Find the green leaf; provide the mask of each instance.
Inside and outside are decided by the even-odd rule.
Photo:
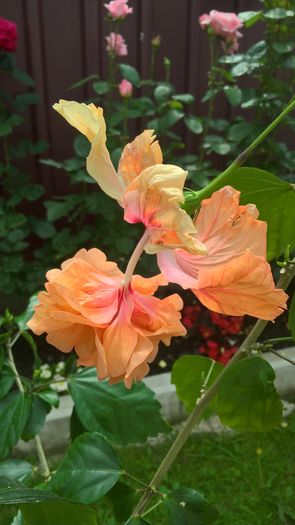
[[[189,130],[196,134],[198,134],[202,133],[203,129],[203,127],[202,120],[195,116],[191,115],[184,118],[184,120],[185,124]]]
[[[113,512],[115,517],[118,522],[125,520],[131,515],[134,508],[138,499],[138,493],[132,488],[124,483],[119,482],[108,492],[107,496],[111,503]]]
[[[190,488],[180,488],[170,493],[164,500],[164,504],[168,511],[170,516],[169,525],[210,525],[217,522],[218,514],[216,510],[202,494]]]
[[[100,432],[113,442],[119,444],[124,445],[146,441],[147,437],[156,435],[161,432],[167,432],[169,428],[162,418],[160,412],[161,407],[154,394],[143,382],[134,385],[128,391],[122,383],[110,385],[106,382],[98,381],[95,368],[86,368],[69,379],[69,388],[75,404],[75,410],[85,429],[92,432]]]
[[[53,494],[46,490],[14,486],[13,487],[0,490],[0,504],[9,505],[21,504],[26,503],[35,503],[47,501],[55,501],[60,499],[57,495]]]
[[[249,137],[253,132],[255,128],[253,124],[246,122],[239,122],[237,123],[232,125],[229,130],[227,134],[227,138],[232,141],[238,143],[240,142],[247,137]]]
[[[8,393],[12,387],[15,381],[15,376],[10,367],[6,364],[5,363],[0,373],[0,399],[3,399]]]
[[[66,501],[59,500],[57,501],[46,501],[38,503],[21,505],[21,509],[24,519],[24,525],[42,525],[40,524],[49,525],[98,525],[95,510],[87,506]]]
[[[197,400],[201,395],[205,383],[208,376],[207,385],[209,387],[223,369],[222,365],[210,359],[209,357],[193,355],[187,355],[176,360],[172,368],[171,383],[175,385],[177,394],[179,398],[184,404],[188,411],[192,411],[195,406]]]
[[[214,152],[221,155],[226,155],[230,150],[230,145],[223,137],[216,135],[207,135],[204,141],[204,148],[208,150],[209,153]]]
[[[98,81],[93,83],[93,88],[95,92],[99,95],[103,95],[109,92],[109,86],[108,82],[104,81]]]
[[[201,102],[205,103],[213,98],[218,94],[218,90],[216,89],[209,89],[205,94],[201,100]]]
[[[241,103],[242,97],[242,93],[241,89],[235,86],[225,86],[224,88],[224,92],[227,99],[232,106],[237,106]]]
[[[54,237],[54,236],[56,232],[55,227],[51,224],[44,220],[38,220],[34,221],[34,229],[37,235],[42,239],[48,239]]]
[[[264,432],[269,431],[275,428],[280,424],[282,416],[282,404],[275,389],[274,384],[275,374],[270,364],[262,358],[257,356],[253,356],[244,359],[225,369],[225,372],[220,383],[216,399],[215,409],[220,419],[223,424],[238,431],[251,432]]]
[[[17,95],[14,101],[14,106],[17,111],[21,111],[22,112],[26,110],[28,106],[35,104],[37,104],[40,100],[40,98],[38,94],[33,92],[30,92],[26,93],[22,93]]]
[[[90,149],[90,143],[87,138],[83,135],[80,134],[75,138],[74,143],[74,150],[77,155],[78,156],[84,159],[85,158],[89,155]]]
[[[34,81],[32,77],[30,76],[25,72],[19,69],[14,67],[11,73],[12,77],[21,83],[27,86],[32,86],[34,85]]]
[[[68,215],[70,211],[71,211],[76,207],[78,203],[77,196],[74,198],[68,198],[67,200],[57,201],[45,201],[45,206],[47,210],[47,217],[48,221],[53,222],[59,219]]]
[[[28,396],[18,392],[15,392],[8,395],[4,400],[0,401],[0,458],[5,458],[20,438],[30,413],[31,400]]]
[[[290,306],[289,305],[288,320],[288,327],[294,340],[295,340],[295,293],[294,291],[293,295]]]
[[[242,21],[245,27],[248,28],[255,24],[258,21],[262,18],[262,11],[244,11],[246,12],[241,12],[238,14],[238,18]]]
[[[130,518],[126,523],[125,521],[124,525],[153,525],[149,522],[148,522],[142,518],[138,517],[139,518]]]
[[[57,168],[59,169],[63,169],[64,167],[63,163],[55,161],[52,159],[40,159],[40,163],[48,166]]]
[[[295,43],[293,42],[273,42],[272,46],[275,51],[280,54],[283,54],[291,52],[295,47]]]
[[[29,191],[26,195],[27,200],[32,201],[30,202],[37,200],[41,196],[44,194],[44,187],[39,184],[33,184],[35,185],[30,185]]]
[[[69,87],[68,90],[71,90],[80,87],[91,80],[95,80],[99,79],[99,76],[96,74],[92,74],[76,82]]]
[[[294,55],[290,55],[284,62],[284,67],[288,69],[295,69],[295,57]]]
[[[129,65],[130,64],[120,64],[119,67],[120,72],[123,78],[128,80],[129,81],[135,86],[139,86],[140,82],[140,76],[138,72],[134,67]]]
[[[12,125],[7,121],[3,121],[1,122],[0,123],[0,137],[6,136],[12,132]]]
[[[122,473],[117,456],[108,441],[100,433],[85,433],[78,437],[70,446],[62,463],[47,485],[54,493],[76,502],[88,504],[96,502],[103,496],[116,484]]]
[[[24,525],[23,517],[19,509],[16,515],[15,515],[13,520],[10,525]]]
[[[170,99],[173,92],[173,87],[171,84],[167,83],[160,83],[154,90],[154,97],[156,101],[160,104],[166,102]]]
[[[22,482],[26,481],[31,475],[33,471],[33,466],[29,463],[23,460],[17,459],[8,459],[0,463],[0,477],[5,477],[10,478],[17,481]]]
[[[252,203],[256,205],[259,211],[259,218],[266,221],[268,225],[267,236],[268,259],[270,260],[283,254],[287,246],[290,244],[291,248],[295,247],[295,190],[293,185],[277,177],[266,171],[255,168],[247,167],[239,168],[223,179],[221,183],[214,188],[214,191],[228,184],[241,192],[241,204],[245,204]]]
[[[159,119],[159,128],[161,131],[169,129],[171,127],[184,117],[184,113],[182,111],[175,109],[170,109],[164,116]]]
[[[49,405],[37,394],[32,394],[31,398],[32,402],[30,414],[24,429],[21,436],[24,441],[28,441],[36,436],[40,431],[45,423],[46,417],[50,409]]]
[[[27,324],[28,321],[32,318],[35,308],[36,305],[38,304],[37,293],[30,297],[29,302],[26,309],[23,313],[16,317],[15,316],[15,320],[18,326],[19,330],[23,331],[28,329]]]
[[[190,105],[194,103],[195,99],[195,97],[190,93],[184,93],[182,94],[177,94],[172,96],[172,99],[180,102],[184,104]]]
[[[243,75],[249,72],[249,66],[248,62],[244,62],[244,61],[234,65],[231,70],[231,74],[235,77],[238,77]]]
[[[57,392],[49,389],[48,390],[40,391],[38,394],[39,397],[44,400],[47,404],[56,408],[60,407],[59,406],[59,397]]]
[[[269,19],[276,20],[280,20],[289,17],[294,17],[295,13],[294,11],[283,8],[278,7],[265,12],[264,13],[264,17]]]

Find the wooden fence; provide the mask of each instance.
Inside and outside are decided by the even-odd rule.
[[[48,140],[51,149],[45,154],[59,161],[71,156],[74,132],[50,107],[60,98],[74,98],[81,101],[90,95],[85,87],[72,92],[66,91],[70,85],[81,78],[96,72],[104,79],[106,75],[107,61],[104,38],[107,33],[104,19],[106,12],[103,4],[108,0],[0,0],[0,15],[16,22],[19,30],[19,42],[16,55],[18,66],[28,72],[36,81],[36,90],[41,96],[41,104],[32,108],[25,122],[18,130],[19,135],[34,140]],[[201,115],[205,108],[199,103],[206,89],[208,62],[208,41],[206,35],[199,28],[198,17],[211,9],[239,12],[259,9],[261,5],[260,0],[130,0],[130,4],[134,9],[134,13],[125,20],[121,31],[128,43],[128,57],[122,57],[137,68],[143,76],[148,76],[150,60],[150,42],[152,37],[158,34],[162,36],[162,43],[156,67],[157,75],[161,74],[163,55],[172,59],[172,81],[180,92],[192,92],[196,97],[196,112]],[[39,164],[37,160],[29,164],[35,180],[44,184],[48,194],[59,194],[65,191],[66,177],[57,172]],[[259,26],[244,31],[244,36],[241,40],[241,49],[245,48],[259,39]],[[230,117],[230,108],[225,104],[218,109],[220,117]]]

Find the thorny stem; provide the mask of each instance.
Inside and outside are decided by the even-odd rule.
[[[197,400],[196,405],[176,439],[169,450],[149,484],[150,489],[144,493],[141,499],[135,508],[132,516],[137,516],[142,514],[146,508],[149,501],[152,495],[151,491],[156,489],[159,485],[189,437],[194,427],[200,423],[203,413],[217,393],[219,386],[225,374],[243,355],[257,340],[269,322],[265,320],[258,320],[236,353],[222,371],[206,392]],[[295,259],[290,265],[287,270],[280,278],[277,284],[278,288],[286,289],[293,278],[295,274]]]
[[[42,474],[46,479],[50,479],[51,473],[47,461],[42,443],[39,435],[36,435],[34,439],[35,440],[36,448],[41,468]],[[16,367],[12,351],[12,347],[17,337],[15,336],[13,340],[8,342],[7,347],[8,360],[11,368],[15,376],[16,382],[19,390],[21,394],[25,394],[25,390],[19,374]]]
[[[146,244],[147,244],[149,237],[149,231],[148,233],[147,229],[139,241],[129,261],[125,271],[125,276],[123,282],[123,283],[126,288],[129,284],[132,278],[134,270],[137,264],[139,259],[142,254]]]
[[[248,159],[253,152],[260,143],[264,141],[267,136],[279,125],[286,115],[290,113],[295,107],[295,97],[293,97],[285,108],[278,116],[244,151],[240,153],[236,159],[231,163],[229,167],[213,180],[211,182],[208,186],[201,190],[195,193],[196,198],[200,200],[210,195],[215,189],[219,189],[223,182],[232,173],[238,168],[242,166]]]

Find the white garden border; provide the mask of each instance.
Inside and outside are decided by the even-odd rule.
[[[68,395],[60,397],[60,405],[58,409],[54,408],[48,416],[46,423],[41,433],[41,438],[47,452],[53,453],[57,453],[65,448],[70,436],[69,431],[69,421],[73,406],[72,398]],[[171,423],[177,423],[184,419],[186,415],[185,410],[176,395],[175,386],[170,383],[170,373],[162,373],[153,376],[147,377],[144,381],[148,387],[153,390],[162,407],[162,412],[165,419]],[[279,394],[283,398],[287,398],[295,395],[295,366],[271,353],[264,353],[265,357],[275,370],[276,376],[275,384]],[[17,455],[23,455],[32,451],[33,443],[27,443],[20,441],[15,450]],[[295,347],[291,347],[279,352],[280,354],[295,361]]]

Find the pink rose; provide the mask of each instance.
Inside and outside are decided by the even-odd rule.
[[[199,22],[202,29],[206,29],[210,23],[211,22],[211,18],[208,14],[204,14],[199,17]]]
[[[204,14],[199,18],[199,22],[202,29],[210,27],[214,34],[219,37],[223,40],[223,48],[226,53],[232,53],[238,50],[239,45],[237,40],[243,35],[237,30],[243,27],[243,23],[242,22],[235,13],[228,13],[215,10],[211,10],[209,14]]]
[[[113,0],[108,3],[109,4],[104,4],[104,5],[108,11],[109,14],[113,19],[124,18],[129,14],[133,13],[133,8],[129,7],[128,4],[128,0]]]
[[[210,24],[215,34],[222,37],[226,39],[231,39],[231,36],[235,38],[242,35],[237,31],[244,26],[242,22],[235,13],[230,13],[220,12],[215,10],[211,10],[209,15],[211,19],[211,23]]]
[[[127,45],[124,38],[121,34],[116,34],[118,33],[111,32],[109,36],[106,37],[107,44],[106,48],[108,52],[116,55],[117,56],[125,56],[128,54]]]
[[[120,83],[118,87],[120,94],[123,98],[127,98],[131,97],[133,89],[133,87],[131,83],[128,80],[124,79],[120,82]]]
[[[4,18],[0,16],[0,49],[9,52],[15,52],[17,45],[17,37],[18,39],[17,27],[15,23]]]

